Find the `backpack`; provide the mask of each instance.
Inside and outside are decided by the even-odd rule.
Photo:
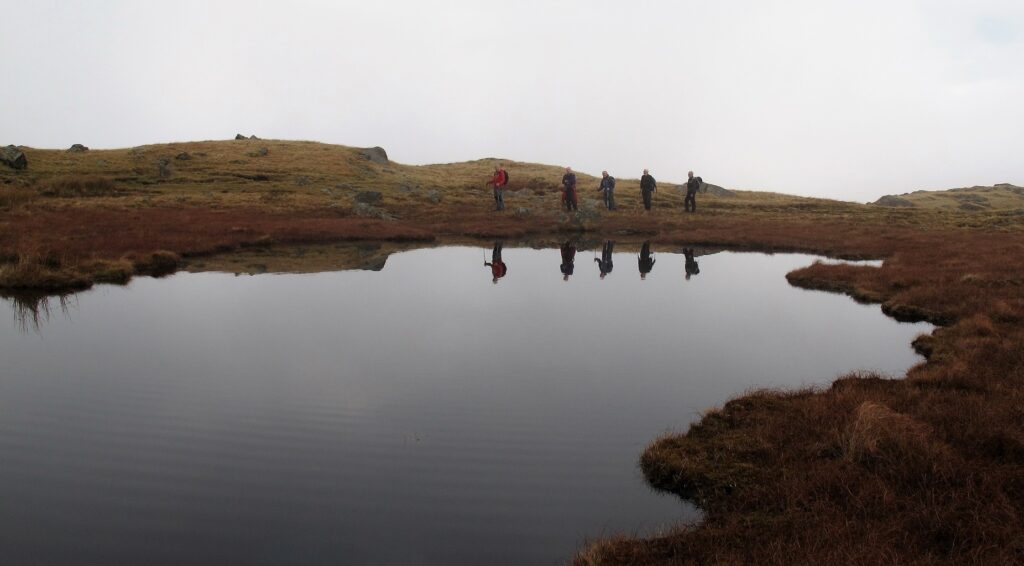
[[[509,183],[510,178],[508,172],[503,170],[504,179],[503,186],[507,186]]]

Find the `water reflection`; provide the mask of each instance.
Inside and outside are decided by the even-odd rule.
[[[12,304],[12,311],[16,327],[23,333],[40,333],[55,311],[59,311],[65,319],[70,319],[70,308],[73,298],[73,294],[63,294],[53,295],[42,293],[0,293],[0,298],[7,300]]]
[[[563,281],[568,281],[570,277],[574,272],[574,262],[577,249],[572,241],[566,241],[561,247],[561,254],[562,262],[560,266],[561,273],[563,274]]]
[[[648,274],[651,272],[656,261],[651,252],[650,246],[650,241],[645,241],[642,245],[640,253],[638,257],[638,266],[641,280],[645,280]]]
[[[484,265],[491,267],[492,279],[493,284],[497,284],[499,280],[505,276],[507,272],[507,267],[502,258],[502,254],[503,242],[499,241],[495,241],[492,251],[491,262],[484,261]]]
[[[698,264],[695,258],[695,254],[693,248],[684,248],[685,266],[685,278],[688,282],[693,275],[698,275],[700,271]]]
[[[613,256],[614,242],[609,240],[604,242],[601,254],[601,258],[595,258],[594,261],[598,263],[600,273],[599,278],[602,280],[613,271]]]

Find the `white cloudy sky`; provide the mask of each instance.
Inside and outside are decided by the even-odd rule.
[[[639,1],[567,0],[496,2],[481,0],[400,1],[31,1],[0,0],[0,53],[4,53],[0,97],[0,143],[62,148],[76,142],[99,148],[233,136],[237,131],[266,137],[385,147],[393,159],[407,163],[450,162],[493,156],[571,166],[579,170],[635,178],[645,166],[663,181],[681,180],[689,168],[716,184],[864,201],[886,193],[1003,182],[1024,183],[1024,3],[1019,0],[848,0]]]

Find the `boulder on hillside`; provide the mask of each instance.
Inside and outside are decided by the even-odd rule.
[[[70,153],[79,153],[89,151],[88,147],[81,144],[75,143],[66,151]]]
[[[359,155],[365,159],[378,164],[388,164],[389,162],[386,152],[382,147],[373,147],[371,148],[364,148],[359,151]]]
[[[245,136],[239,133],[238,135],[237,133],[234,139],[237,140],[245,140],[249,139]]]
[[[729,190],[719,186],[707,183],[704,183],[702,187],[702,192],[708,194],[720,197],[724,197],[728,198],[737,196],[735,192]]]
[[[192,156],[187,152],[182,152],[178,154],[177,154],[175,158],[176,159],[181,161],[185,161],[193,159],[192,158]]]
[[[912,201],[892,195],[886,195],[876,200],[873,204],[880,206],[893,207],[914,207],[915,205]]]
[[[382,200],[382,193],[375,191],[360,191],[355,196],[355,200],[357,203],[376,204]]]
[[[27,158],[23,152],[14,145],[8,145],[0,150],[0,162],[16,170],[22,170],[27,168],[28,164]]]
[[[257,140],[261,139],[254,135],[249,135],[251,136],[247,139],[253,140]]]

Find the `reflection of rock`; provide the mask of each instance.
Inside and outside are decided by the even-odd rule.
[[[359,155],[365,159],[378,164],[386,164],[389,162],[388,157],[384,149],[380,147],[374,147],[370,148],[359,149]]]
[[[379,271],[383,269],[390,254],[422,247],[422,244],[390,242],[374,243],[363,242],[357,243],[350,242],[331,245],[252,248],[226,254],[200,258],[190,261],[184,269],[191,272],[205,272],[209,271],[252,274],[269,273],[312,273],[356,270]]]
[[[22,170],[27,168],[28,163],[27,158],[24,153],[15,146],[10,145],[0,149],[0,162],[16,170]]]

